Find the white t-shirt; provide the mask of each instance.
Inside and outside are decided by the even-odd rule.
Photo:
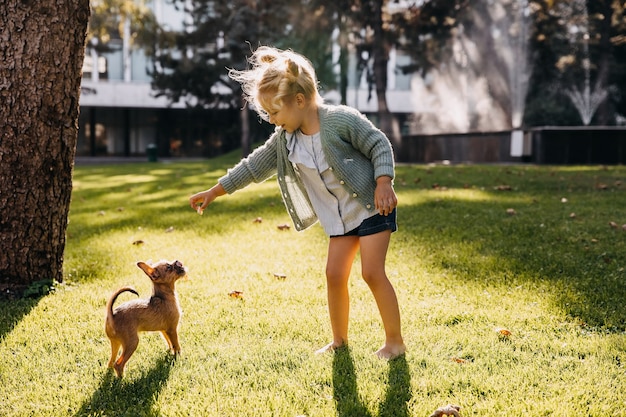
[[[301,177],[314,209],[320,222],[325,231],[329,236],[342,235],[358,227],[367,218],[373,214],[360,204],[343,186],[334,173],[332,168],[328,164],[322,151],[319,132],[313,135],[306,135],[298,130],[288,140],[287,146],[289,153],[288,157],[297,172]]]

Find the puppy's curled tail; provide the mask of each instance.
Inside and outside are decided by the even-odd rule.
[[[127,286],[119,288],[113,295],[112,295],[107,303],[106,309],[107,311],[107,315],[112,316],[113,314],[113,305],[115,302],[118,296],[124,292],[130,292],[138,296],[139,294],[133,287]]]

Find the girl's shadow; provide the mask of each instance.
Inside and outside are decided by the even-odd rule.
[[[411,389],[411,377],[405,354],[389,361],[388,386],[384,402],[380,403],[379,413],[379,417],[409,417],[408,404],[412,397]]]
[[[79,411],[75,412],[74,417],[92,416],[96,415],[107,416],[143,416],[156,417],[160,415],[159,411],[153,409],[156,399],[169,377],[170,371],[175,359],[167,352],[156,363],[152,368],[140,378],[127,383],[124,379],[117,378],[112,370],[108,370],[102,377],[99,388],[95,391],[90,399],[84,402]]]
[[[343,347],[334,351],[333,364],[333,396],[336,402],[338,417],[374,417],[361,401],[358,394],[354,362],[348,347]],[[393,360],[389,361],[388,387],[385,398],[379,405],[379,417],[409,417],[407,402],[411,400],[410,373],[404,354]]]

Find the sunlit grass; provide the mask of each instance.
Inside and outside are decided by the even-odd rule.
[[[274,180],[250,187],[213,204],[199,217],[187,204],[188,195],[212,185],[239,156],[235,154],[205,162],[80,166],[76,168],[65,261],[65,282],[47,297],[0,303],[0,416],[426,416],[448,402],[462,406],[462,416],[588,416],[621,415],[626,407],[626,308],[626,233],[621,226],[626,223],[626,167],[447,166],[399,166],[395,185],[399,200],[399,231],[393,235],[388,257],[388,273],[398,292],[408,353],[403,359],[386,363],[371,355],[382,343],[383,332],[374,301],[355,264],[351,284],[351,349],[317,357],[313,351],[330,340],[324,274],[327,240],[318,226],[302,233],[276,227],[289,222]],[[151,292],[149,281],[135,265],[138,260],[180,259],[190,272],[177,288],[184,313],[180,328],[183,355],[173,363],[165,352],[165,345],[156,334],[144,334],[121,382],[105,370],[110,348],[103,329],[104,305],[112,291],[122,285],[134,285],[143,297]],[[243,300],[227,296],[232,290],[243,291]]]

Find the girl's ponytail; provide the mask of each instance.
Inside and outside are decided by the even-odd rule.
[[[251,66],[248,70],[240,71],[229,69],[229,77],[240,83],[246,100],[254,105],[255,109],[263,119],[268,120],[267,110],[280,108],[284,104],[284,100],[292,97],[301,92],[307,100],[313,100],[320,105],[323,101],[318,91],[318,84],[315,71],[310,61],[303,56],[290,50],[282,50],[261,45],[248,60]],[[264,102],[259,102],[262,95]]]

